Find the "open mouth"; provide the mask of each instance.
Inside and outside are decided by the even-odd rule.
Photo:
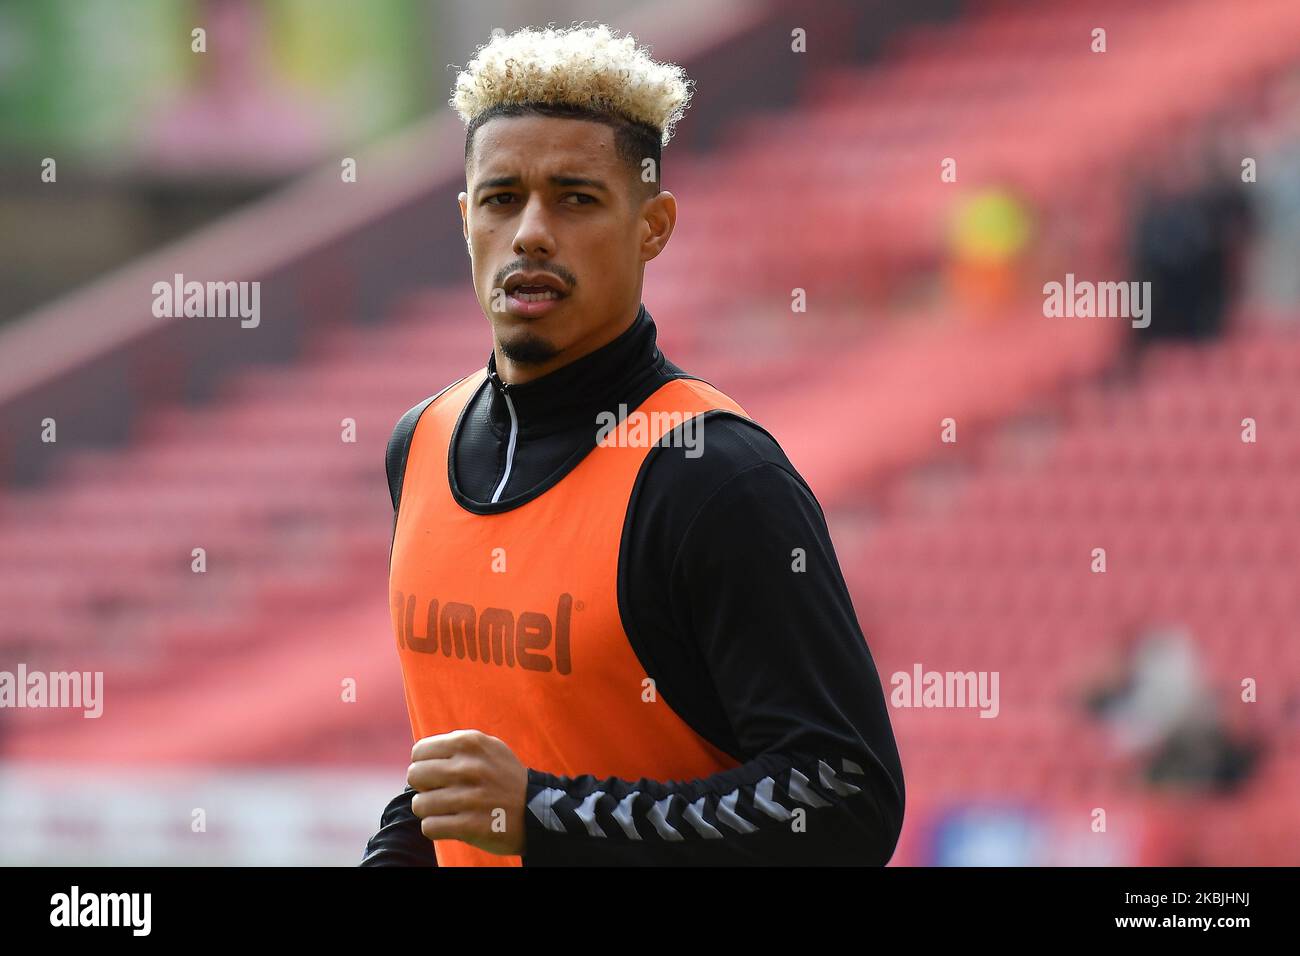
[[[523,302],[537,302],[553,300],[557,300],[563,297],[561,293],[554,289],[544,286],[533,286],[521,285],[513,291],[512,296]]]

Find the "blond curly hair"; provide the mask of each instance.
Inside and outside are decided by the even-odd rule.
[[[478,48],[469,65],[458,74],[449,103],[468,126],[484,112],[495,107],[534,104],[616,115],[658,130],[662,146],[668,143],[690,100],[692,83],[681,66],[653,61],[647,48],[638,47],[633,36],[619,36],[606,25],[584,26],[578,22],[572,27],[557,29],[552,24],[542,29],[526,27],[509,34],[498,34]]]

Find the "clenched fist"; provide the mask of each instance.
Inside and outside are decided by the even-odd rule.
[[[501,739],[470,728],[422,738],[413,746],[407,781],[417,792],[411,803],[412,810],[421,820],[421,831],[429,840],[456,839],[497,855],[522,855],[525,839],[524,813],[528,770]]]

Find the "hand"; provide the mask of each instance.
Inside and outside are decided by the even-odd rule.
[[[421,832],[430,840],[457,839],[494,854],[522,855],[525,838],[524,816],[528,771],[501,739],[470,728],[422,738],[413,746],[407,781],[417,792],[411,803],[412,810],[421,820]]]

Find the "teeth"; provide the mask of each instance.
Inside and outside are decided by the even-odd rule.
[[[529,293],[517,290],[513,295],[521,301],[528,302],[544,301],[560,298],[557,291],[548,289],[544,292],[533,293]]]

